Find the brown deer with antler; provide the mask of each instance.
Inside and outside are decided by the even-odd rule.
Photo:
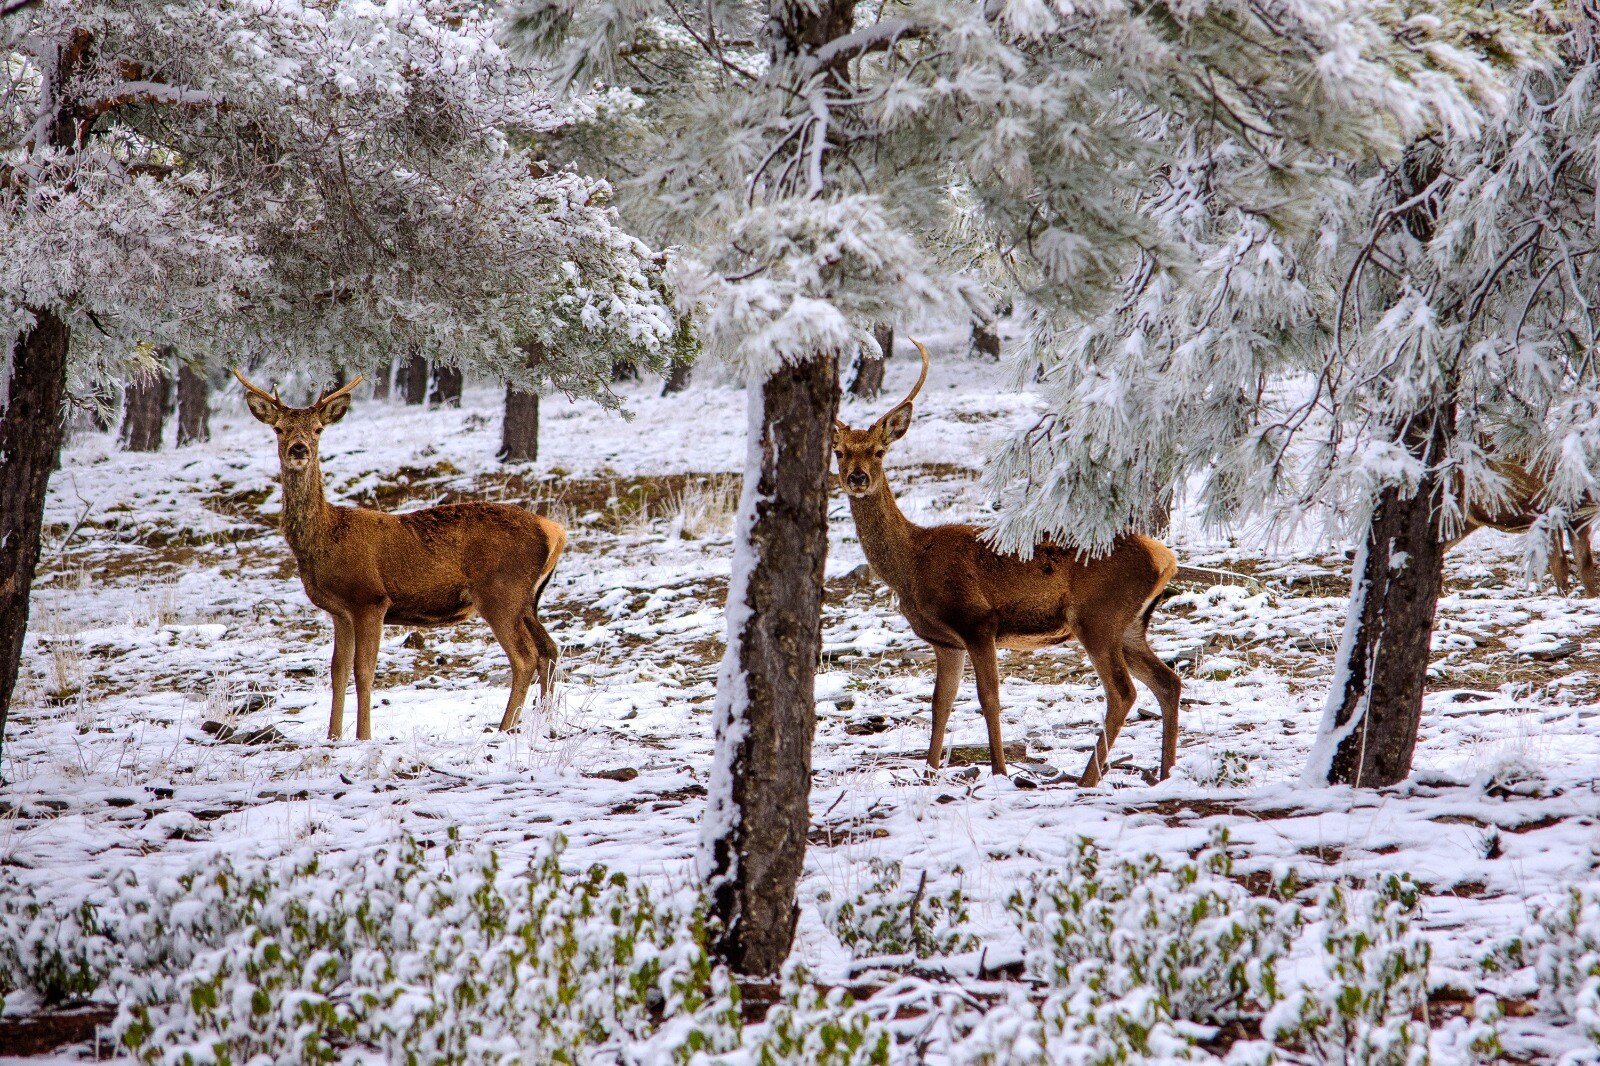
[[[901,513],[882,466],[888,447],[907,433],[913,413],[912,403],[928,376],[929,356],[922,344],[913,341],[922,356],[922,374],[908,396],[864,431],[836,422],[833,451],[861,544],[873,571],[893,590],[912,631],[934,648],[937,666],[932,705],[932,736],[927,757],[930,768],[940,765],[947,722],[959,688],[965,658],[970,656],[987,729],[993,773],[1006,773],[1001,734],[997,649],[1034,650],[1079,640],[1105,687],[1108,711],[1095,750],[1080,780],[1085,787],[1097,784],[1108,766],[1109,752],[1136,698],[1133,677],[1151,689],[1161,706],[1163,729],[1160,775],[1165,779],[1175,763],[1181,680],[1148,646],[1145,633],[1156,601],[1178,569],[1174,553],[1157,541],[1135,533],[1118,537],[1109,553],[1092,559],[1049,542],[1039,543],[1028,560],[996,552],[972,525],[916,526]]]
[[[1476,501],[1469,505],[1462,530],[1445,544],[1446,552],[1477,530],[1486,527],[1513,534],[1528,533],[1542,513],[1538,503],[1546,488],[1545,479],[1522,464],[1503,460],[1490,464],[1495,472],[1506,480],[1507,491],[1503,500],[1496,505]],[[1600,596],[1600,570],[1593,557],[1591,537],[1599,508],[1591,497],[1573,516],[1567,529],[1572,543],[1573,560],[1586,596]],[[1548,556],[1551,573],[1559,590],[1566,594],[1572,586],[1562,529],[1552,529]]]
[[[326,502],[319,457],[320,433],[347,413],[358,379],[304,408],[290,408],[234,371],[246,389],[250,413],[276,431],[283,493],[281,529],[294,555],[307,597],[333,618],[332,701],[328,736],[335,740],[342,734],[345,697],[353,668],[357,699],[357,738],[371,739],[371,694],[383,624],[430,626],[458,623],[477,613],[486,620],[511,662],[511,691],[500,729],[514,729],[534,676],[539,678],[541,698],[548,698],[559,649],[537,618],[540,597],[568,540],[564,529],[554,521],[508,504],[455,503],[397,515],[362,508],[333,506]]]

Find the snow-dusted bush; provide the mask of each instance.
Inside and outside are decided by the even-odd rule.
[[[657,900],[647,888],[596,866],[580,876],[562,872],[560,843],[515,877],[503,877],[494,852],[448,846],[432,854],[411,838],[376,852],[246,863],[220,856],[182,876],[145,883],[129,877],[116,882],[97,916],[85,909],[84,928],[99,928],[114,950],[85,961],[72,990],[82,995],[97,984],[119,1004],[112,1032],[128,1051],[148,1064],[332,1062],[351,1046],[374,1049],[391,1062],[587,1061],[599,1049],[646,1045],[655,1058],[685,1061],[697,1051],[719,1052],[738,1047],[743,1035],[735,988],[705,952],[698,907],[678,900]],[[0,956],[19,957],[41,938],[14,935],[30,927],[7,924]],[[50,907],[35,899],[41,921]]]
[[[1422,889],[1407,876],[1388,876],[1372,890],[1360,890],[1334,883],[1323,894],[1319,927],[1324,977],[1301,986],[1270,1011],[1262,1023],[1262,1032],[1279,1045],[1298,1046],[1309,1061],[1347,1066],[1409,1066],[1429,1060],[1430,1030],[1426,1018],[1430,947],[1421,932],[1413,928]],[[1476,1026],[1451,1028],[1441,1046],[1441,1061],[1490,1062],[1499,1047],[1493,1025],[1494,1013],[1485,1002]]]
[[[1170,866],[1155,855],[1109,861],[1090,841],[1082,840],[1061,871],[1035,881],[1008,901],[1026,944],[1026,963],[1030,976],[1071,993],[1086,989],[1098,996],[1121,1001],[1136,995],[1149,997],[1149,1003],[1127,1001],[1116,1010],[1134,1019],[1180,1019],[1203,1023],[1218,1023],[1259,1013],[1282,997],[1276,972],[1303,923],[1300,909],[1294,904],[1255,897],[1229,877],[1233,868],[1226,851],[1227,835],[1219,833],[1195,861]]]
[[[954,1033],[949,1059],[959,1066],[1116,1066],[1122,1064],[1161,1066],[1168,1063],[1218,1061],[1196,1044],[1196,1038],[1209,1033],[1190,1023],[1175,1022],[1165,1015],[1156,996],[1143,991],[1107,1001],[1087,987],[1072,993],[1055,992],[1039,1005],[1018,994],[1005,1004],[989,1010],[960,1012],[951,1019]]]
[[[763,1035],[750,1051],[756,1066],[775,1066],[780,1063],[806,1064],[810,1066],[885,1066],[889,1062],[890,1034],[880,1026],[841,989],[819,990],[804,967],[791,962],[784,970],[781,999],[770,1010]]]
[[[1600,1044],[1600,883],[1569,887],[1567,891],[1534,907],[1533,920],[1521,936],[1507,943],[1483,962],[1488,969],[1533,967],[1537,980],[1539,1005],[1557,1017],[1575,1020],[1589,1039]]]
[[[112,965],[115,956],[112,942],[101,932],[95,907],[85,903],[62,909],[45,903],[18,889],[9,873],[0,887],[0,1005],[8,994],[19,989],[30,989],[50,1005],[87,996],[94,992]]]
[[[969,919],[966,899],[960,884],[944,892],[928,890],[926,871],[921,874],[913,887],[905,883],[901,863],[872,859],[868,865],[873,881],[864,891],[848,899],[835,901],[825,893],[821,898],[824,920],[842,943],[857,955],[889,955],[912,954],[921,957],[952,954],[977,947],[977,938],[959,928]]]

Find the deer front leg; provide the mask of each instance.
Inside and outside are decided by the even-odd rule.
[[[958,693],[966,653],[961,649],[935,646],[934,650],[936,658],[936,674],[932,702],[932,731],[927,759],[930,768],[936,770],[940,767],[948,720]]]
[[[354,626],[350,618],[332,614],[334,629],[334,641],[331,668],[331,708],[328,735],[329,740],[339,740],[342,734],[345,699],[350,680],[355,648],[355,635]]]
[[[355,681],[357,697],[357,738],[364,741],[371,739],[371,699],[383,623],[388,604],[381,604],[374,607],[363,608],[354,618],[355,641]]]
[[[968,643],[967,652],[972,661],[981,708],[986,724],[991,757],[991,769],[994,774],[1003,776],[1007,774],[1001,731],[997,653],[994,638],[985,636]]]

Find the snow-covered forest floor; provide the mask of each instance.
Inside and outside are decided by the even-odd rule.
[[[470,387],[459,411],[363,400],[323,440],[329,499],[396,510],[473,497],[524,503],[564,522],[572,534],[541,611],[564,653],[554,706],[528,709],[516,734],[497,732],[509,670],[486,625],[384,633],[370,743],[347,740],[326,742],[330,622],[307,602],[276,524],[279,495],[272,433],[249,417],[235,394],[216,398],[210,444],[151,455],[118,452],[112,435],[78,435],[53,479],[20,704],[7,727],[0,863],[63,900],[96,893],[117,871],[176,872],[207,853],[272,856],[298,848],[357,850],[407,834],[494,843],[511,864],[564,834],[567,866],[600,863],[669,887],[690,884],[711,749],[710,723],[746,410],[740,391],[702,380],[681,396],[658,398],[659,382],[621,386],[631,421],[590,403],[545,399],[539,462],[506,468],[498,462],[500,391]],[[1185,679],[1178,773],[1152,786],[1161,728],[1147,691],[1113,751],[1119,767],[1099,791],[1075,787],[1104,709],[1100,688],[1079,650],[1002,654],[1004,730],[1033,789],[962,766],[924,779],[933,660],[865,569],[847,508],[835,494],[818,704],[812,831],[796,952],[822,981],[853,981],[851,955],[824,923],[818,900],[850,898],[875,880],[874,862],[899,861],[940,891],[962,885],[979,948],[938,964],[969,989],[1002,983],[1022,952],[1005,900],[1035,872],[1058,866],[1084,836],[1116,855],[1189,856],[1224,826],[1242,883],[1262,888],[1292,870],[1308,885],[1407,872],[1427,887],[1423,915],[1441,1017],[1487,988],[1509,1004],[1502,1034],[1512,1058],[1547,1062],[1582,1045],[1578,1032],[1531,1012],[1532,970],[1486,976],[1478,959],[1528,923],[1531,904],[1566,886],[1600,879],[1600,605],[1525,584],[1518,540],[1482,531],[1451,555],[1415,772],[1404,786],[1386,791],[1308,790],[1296,785],[1319,719],[1349,583],[1344,546],[1304,538],[1273,545],[1250,530],[1210,531],[1180,512],[1170,540],[1184,562],[1254,574],[1265,590],[1185,588],[1156,612],[1151,641]],[[904,510],[920,523],[970,520],[986,506],[976,481],[988,448],[1035,409],[950,333],[888,470]],[[845,421],[864,425],[907,389],[917,367],[903,352],[890,363],[883,402],[846,404]],[[951,744],[985,743],[970,670],[952,721]]]

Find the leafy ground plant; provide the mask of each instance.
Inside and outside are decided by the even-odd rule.
[[[857,955],[912,955],[923,957],[954,954],[977,947],[977,939],[961,928],[968,919],[967,901],[960,883],[948,891],[929,891],[927,871],[921,872],[914,884],[909,884],[900,863],[872,859],[867,869],[873,880],[865,890],[848,899],[837,902],[825,895],[822,899],[824,920],[842,943]]]
[[[1555,1018],[1576,1021],[1588,1040],[1600,1045],[1600,884],[1573,886],[1533,908],[1533,920],[1521,936],[1505,944],[1482,962],[1487,970],[1501,970],[1532,966],[1536,975],[1539,1007]]]
[[[1092,989],[1097,996],[1117,999],[1137,992],[1151,996],[1151,1016],[1212,1025],[1259,1014],[1281,998],[1277,970],[1303,923],[1300,909],[1292,903],[1255,897],[1228,876],[1233,872],[1225,834],[1217,834],[1196,860],[1170,866],[1154,854],[1108,862],[1095,845],[1083,839],[1061,872],[1035,879],[1026,890],[1014,894],[1008,904],[1025,940],[1027,972],[1045,985],[1069,991]]]
[[[1322,895],[1320,933],[1324,980],[1306,982],[1275,1007],[1262,1023],[1262,1032],[1280,1046],[1295,1048],[1306,1061],[1344,1066],[1406,1066],[1429,1061],[1432,1035],[1428,1022],[1428,970],[1432,951],[1421,931],[1413,927],[1422,899],[1422,887],[1406,875],[1389,876],[1368,891],[1341,884],[1330,885]],[[1495,1024],[1499,1013],[1493,997],[1480,997],[1473,1021],[1459,1020],[1440,1034],[1438,1062],[1481,1063],[1497,1061],[1501,1050]]]

